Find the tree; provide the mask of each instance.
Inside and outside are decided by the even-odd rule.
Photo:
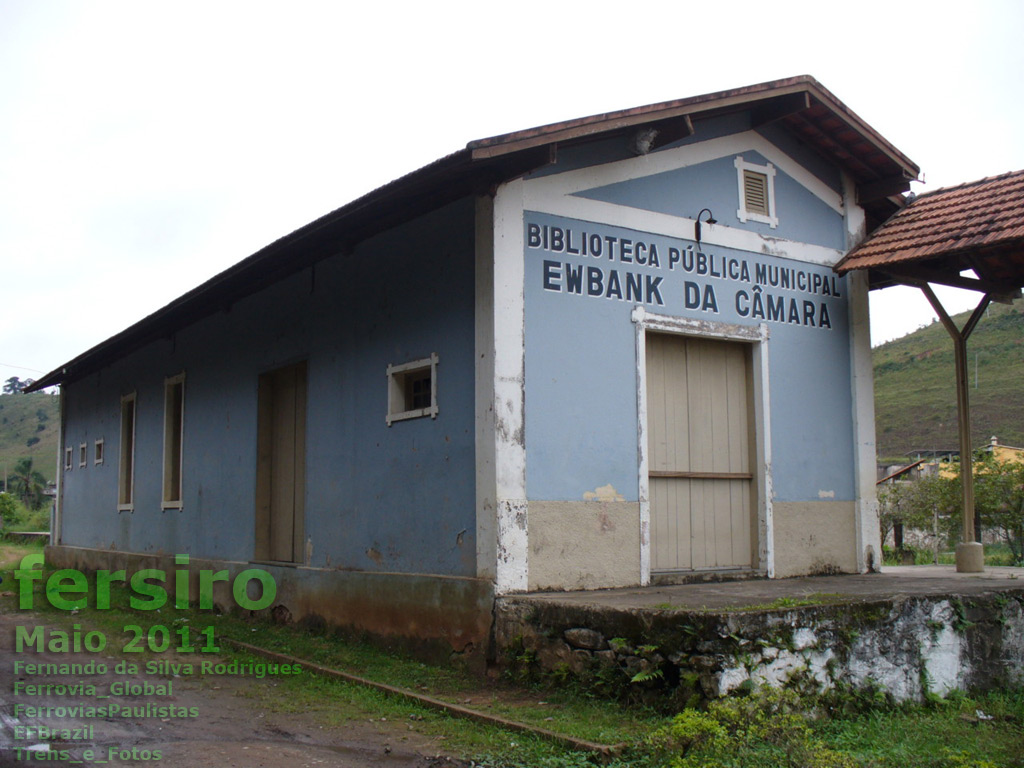
[[[922,477],[914,481],[896,482],[881,489],[878,494],[883,540],[897,523],[921,531],[929,531],[948,538],[956,529],[960,480],[934,475]],[[934,530],[938,521],[938,531]]]
[[[9,480],[10,490],[25,506],[33,510],[41,509],[45,502],[44,490],[46,483],[44,476],[38,471],[33,468],[33,460],[30,456],[19,460],[15,465],[13,474]]]
[[[897,522],[919,530],[936,530],[951,545],[960,540],[962,524],[962,498],[959,465],[954,470],[923,478],[915,482],[896,483],[879,490],[880,520],[884,538]],[[1024,565],[1024,460],[1002,460],[987,451],[978,453],[973,462],[975,512],[981,528],[997,532],[1010,549],[1016,563]]]
[[[1001,460],[993,454],[989,453],[975,463],[975,508],[986,528],[995,529],[1007,544],[1017,565],[1024,563],[1024,462],[1017,460]]]
[[[13,496],[7,493],[0,493],[0,528],[6,528],[12,523],[16,522],[18,518],[18,505]]]
[[[14,376],[6,380],[3,386],[3,394],[16,394],[21,393],[29,386],[34,383],[34,379],[28,379],[22,380],[18,377]]]
[[[907,510],[911,482],[898,481],[884,486],[878,491],[879,513],[879,520],[881,532],[881,538],[883,543],[887,541],[890,533],[894,530],[896,525],[905,524],[904,516]]]

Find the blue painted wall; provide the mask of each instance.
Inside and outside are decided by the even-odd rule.
[[[705,207],[710,209],[718,222],[731,227],[744,227],[775,237],[841,250],[845,248],[845,230],[843,217],[787,174],[777,167],[774,184],[778,226],[773,229],[768,224],[752,222],[742,224],[738,216],[737,174],[734,163],[736,154],[692,166],[583,191],[578,196],[681,217],[693,218]],[[763,166],[769,161],[756,151],[749,150],[739,153],[746,162]]]
[[[313,544],[312,566],[475,576],[474,367],[474,202],[466,199],[360,244],[352,255],[331,257],[177,333],[174,338],[153,344],[66,388],[66,444],[75,446],[75,467],[64,475],[64,544],[184,553],[245,561],[253,557],[257,386],[260,373],[302,360],[308,363],[305,529]],[[438,353],[438,419],[423,418],[387,424],[387,366],[429,356]],[[164,378],[185,371],[184,505],[182,510],[160,510]],[[135,511],[117,512],[120,395],[137,392]],[[92,445],[97,436],[106,439],[106,464],[92,466]],[[77,445],[85,439],[90,445],[90,464],[82,471],[77,466]]]
[[[823,490],[831,501],[855,499],[847,287],[828,267],[727,248],[708,247],[702,256],[682,256],[697,251],[695,242],[527,211],[524,223],[525,260],[527,496],[537,500],[581,500],[584,494],[610,483],[629,502],[638,499],[638,430],[635,327],[629,316],[638,303],[659,314],[754,326],[764,321],[769,327],[769,376],[774,498],[779,501],[818,501]],[[692,217],[706,200],[716,201],[715,214],[721,221],[731,214],[730,226],[760,231],[768,225],[737,222],[737,176],[732,156],[677,171],[586,191],[580,194],[624,206]],[[843,219],[796,182],[781,174],[776,177],[780,236],[840,249],[844,246]],[[639,295],[629,295],[629,274],[640,288]],[[764,162],[756,153],[743,153],[746,160]],[[791,288],[782,288],[783,273],[794,282]],[[602,253],[594,256],[595,236],[600,242]],[[622,240],[629,242],[624,261]],[[658,265],[650,256],[657,249]]]

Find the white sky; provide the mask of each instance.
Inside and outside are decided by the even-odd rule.
[[[525,0],[513,3],[458,2],[371,3],[178,0],[173,2],[0,0],[0,377],[36,378],[110,336],[261,247],[361,194],[464,146],[469,140],[585,115],[694,95],[801,74],[810,74],[924,169],[922,191],[1024,168],[1024,108],[1022,102],[1024,4],[1016,1],[846,3],[649,2],[640,4]],[[931,321],[931,310],[915,290],[886,289],[872,298],[874,343],[909,332]],[[973,306],[973,294],[950,305],[955,312]]]

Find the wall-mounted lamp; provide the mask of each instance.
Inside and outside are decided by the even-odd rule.
[[[695,221],[695,240],[699,247],[701,240],[701,217],[706,211],[709,217],[706,222],[712,226],[718,222],[713,218],[713,214],[709,208],[703,208],[698,214]]]

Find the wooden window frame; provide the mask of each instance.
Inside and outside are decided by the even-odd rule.
[[[117,507],[119,511],[134,511],[134,489],[137,400],[136,392],[121,396],[120,407],[120,445],[118,487],[118,502]]]
[[[388,406],[386,422],[389,427],[396,421],[418,418],[428,416],[435,420],[439,412],[437,401],[437,370],[439,358],[435,352],[428,357],[398,365],[388,365],[387,370],[388,392]],[[413,376],[429,371],[430,379],[430,406],[415,408],[411,407],[408,385]]]
[[[185,384],[185,374],[181,373],[164,379],[164,418],[161,509],[181,509],[183,505],[183,463]]]

